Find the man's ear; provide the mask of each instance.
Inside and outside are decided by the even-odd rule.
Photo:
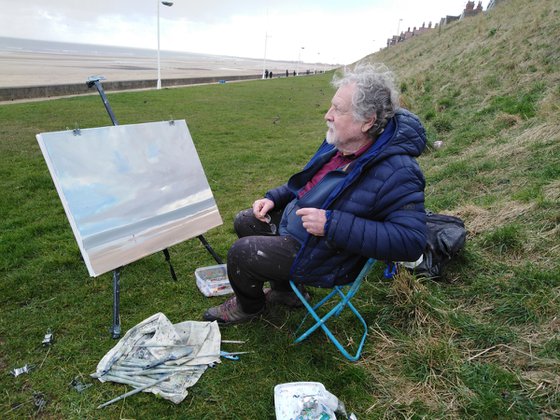
[[[366,121],[362,124],[361,131],[364,133],[368,132],[374,125],[376,120],[376,116],[374,114],[370,119]]]

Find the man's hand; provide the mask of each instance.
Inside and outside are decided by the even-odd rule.
[[[296,211],[296,215],[301,216],[303,225],[307,232],[315,236],[324,236],[325,232],[324,228],[327,220],[326,217],[326,211],[322,209],[312,208],[301,208]]]
[[[263,198],[255,201],[252,206],[254,216],[258,219],[263,222],[268,222],[266,216],[268,212],[274,208],[274,202],[267,198]]]

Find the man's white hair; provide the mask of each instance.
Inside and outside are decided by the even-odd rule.
[[[336,74],[331,83],[336,89],[349,84],[355,84],[356,88],[352,100],[353,116],[358,121],[366,121],[375,115],[376,119],[374,126],[370,129],[369,134],[372,137],[377,136],[383,129],[391,117],[393,117],[399,106],[399,95],[395,85],[395,80],[394,75],[384,64],[376,63],[372,64],[368,63],[359,63],[353,68],[346,68],[341,76]]]

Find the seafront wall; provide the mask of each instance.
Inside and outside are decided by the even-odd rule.
[[[5,102],[10,101],[30,99],[46,99],[55,97],[93,93],[97,91],[87,87],[86,80],[84,83],[62,84],[57,85],[39,86],[0,87],[0,101]],[[171,79],[162,79],[162,88],[171,87],[184,86],[198,84],[221,83],[229,81],[254,80],[263,77],[259,74],[253,75],[216,76],[204,77],[179,78]],[[134,90],[155,88],[157,82],[154,78],[149,80],[109,81],[102,81],[103,88],[106,92],[128,90]]]

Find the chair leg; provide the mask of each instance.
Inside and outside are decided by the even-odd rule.
[[[348,360],[352,361],[356,361],[360,358],[364,343],[367,337],[367,325],[360,314],[357,311],[351,303],[348,303],[348,305],[356,315],[360,321],[364,329],[364,331],[357,350],[355,354],[353,355],[350,354],[339,341],[325,325],[321,323],[321,327],[326,334],[329,338],[335,345],[338,349]]]
[[[329,300],[336,292],[334,290],[319,302],[312,307],[307,301],[295,285],[291,281],[290,283],[295,292],[303,303],[307,310],[307,313],[300,324],[296,332],[302,327],[308,316],[311,315],[315,319],[316,323],[304,333],[294,341],[298,343],[304,340],[312,333],[320,327],[335,313],[338,308],[336,307],[327,314],[321,318],[317,314],[316,310]]]
[[[290,281],[291,287],[307,309],[307,313],[302,322],[296,331],[300,330],[308,315],[312,316],[316,323],[296,339],[294,343],[298,343],[304,340],[311,334],[320,327],[341,353],[350,361],[355,361],[359,359],[367,336],[367,325],[364,319],[351,302],[347,299],[347,295],[342,292],[338,286],[318,303],[312,307],[307,301],[294,283]],[[333,315],[338,316],[345,306],[348,306],[360,322],[364,330],[357,351],[354,355],[350,354],[333,334],[325,324]],[[317,314],[316,310],[320,307],[336,294],[341,297],[341,301],[325,315],[321,317]]]

